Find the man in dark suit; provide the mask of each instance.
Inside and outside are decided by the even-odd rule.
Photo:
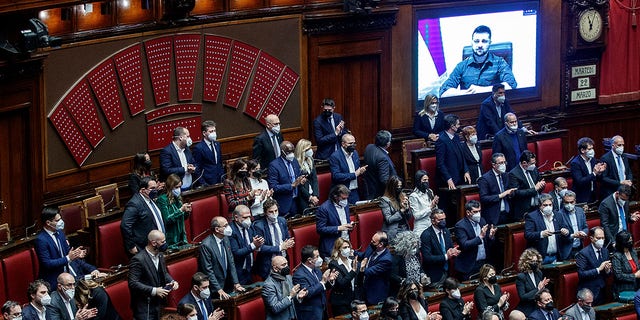
[[[358,153],[356,150],[356,141],[354,136],[347,133],[342,136],[341,147],[330,156],[329,162],[333,186],[341,184],[347,186],[351,192],[350,191],[348,202],[353,205],[360,200],[358,192],[358,177],[365,173],[367,166],[365,165],[361,167]]]
[[[482,207],[482,216],[488,223],[493,225],[504,224],[508,222],[508,215],[510,208],[510,197],[515,193],[516,188],[507,189],[509,183],[508,174],[506,171],[506,161],[504,155],[500,153],[492,154],[491,163],[492,169],[483,174],[478,180],[478,184],[480,199]]]
[[[316,211],[316,230],[320,237],[320,241],[319,250],[320,254],[323,258],[330,257],[336,239],[340,237],[349,241],[349,234],[353,229],[355,224],[350,219],[348,199],[350,191],[345,185],[337,185],[331,189],[328,200],[323,203]]]
[[[388,296],[390,284],[389,279],[392,266],[392,256],[388,248],[388,239],[386,233],[382,231],[378,231],[373,236],[370,245],[364,253],[358,255],[364,257],[360,265],[360,272],[364,275],[363,284],[363,291],[368,305],[375,305],[385,300]]]
[[[390,176],[397,175],[394,165],[389,156],[387,150],[391,143],[391,132],[384,130],[379,130],[376,135],[374,144],[370,144],[365,148],[364,157],[365,164],[367,167],[364,177],[366,188],[365,192],[367,200],[371,200],[383,195],[386,184]]]
[[[210,297],[210,283],[207,275],[201,272],[197,272],[192,276],[191,285],[191,290],[178,302],[178,306],[186,304],[191,304],[196,306],[197,316],[197,320],[207,320],[210,314],[215,313],[220,313],[224,314],[223,310],[219,308],[214,311],[214,307]]]
[[[217,141],[216,122],[209,120],[205,120],[201,126],[203,138],[201,142],[195,145],[192,152],[195,166],[196,167],[195,176],[197,180],[200,176],[198,183],[200,185],[213,185],[221,182],[221,178],[224,173],[222,161],[222,156],[220,143]]]
[[[486,98],[481,104],[476,127],[479,139],[483,140],[490,136],[494,136],[503,126],[504,116],[508,113],[514,113],[509,103],[506,99],[505,92],[505,88],[503,84],[495,84],[492,88],[492,95]]]
[[[326,318],[325,311],[327,307],[326,296],[326,291],[330,289],[336,279],[338,272],[327,269],[323,274],[320,269],[323,263],[323,260],[315,246],[307,245],[302,248],[301,255],[301,263],[295,271],[293,275],[293,284],[301,287],[307,289],[308,293],[304,299],[296,304],[295,307],[298,319],[318,320],[322,320]]]
[[[552,198],[553,211],[556,212],[561,208],[564,194],[568,191],[568,183],[564,177],[558,177],[553,180],[554,190],[550,194]]]
[[[570,165],[570,169],[572,176],[572,188],[576,195],[576,203],[590,203],[596,201],[596,196],[595,192],[596,188],[596,181],[598,181],[602,178],[602,174],[606,167],[605,163],[596,161],[595,157],[594,144],[593,140],[587,137],[584,137],[579,139],[577,143],[578,149],[578,154],[572,158]]]
[[[602,227],[597,226],[590,229],[589,233],[591,244],[583,248],[576,256],[576,265],[579,279],[578,286],[578,290],[585,288],[590,289],[594,297],[594,304],[597,305],[601,304],[605,301],[603,289],[606,283],[606,279],[611,275],[612,265],[609,259],[609,253],[605,245],[605,234]]]
[[[335,108],[335,103],[333,99],[325,98],[322,102],[323,113],[313,120],[314,135],[317,146],[316,159],[326,160],[336,151],[340,148],[340,144],[341,138],[347,131],[345,127],[345,123],[341,115],[334,112]]]
[[[301,175],[300,165],[296,160],[294,155],[295,147],[290,141],[283,141],[280,146],[281,151],[281,156],[270,163],[268,167],[268,183],[270,188],[273,189],[273,197],[278,203],[280,207],[280,211],[284,217],[294,216],[299,213],[299,209],[297,203],[299,191],[297,187],[306,183],[306,175]]]
[[[228,237],[235,264],[238,281],[241,285],[248,285],[253,283],[252,276],[252,271],[254,264],[254,252],[258,252],[264,243],[264,238],[256,234],[251,222],[251,213],[250,208],[244,205],[237,205],[233,212],[233,223],[230,224],[232,231],[232,235]]]
[[[303,319],[297,317],[294,305],[294,301],[298,302],[302,301],[309,291],[305,288],[301,288],[300,284],[293,285],[292,278],[290,274],[290,269],[288,265],[287,259],[281,256],[274,256],[271,262],[271,266],[269,275],[263,283],[262,292],[262,298],[265,306],[266,320],[280,320]]]
[[[264,238],[264,243],[257,255],[255,265],[255,272],[264,279],[268,277],[270,272],[272,256],[281,256],[286,257],[286,250],[294,246],[295,242],[294,239],[289,237],[288,229],[286,220],[279,215],[278,203],[273,199],[267,199],[263,205],[265,218],[257,221],[254,225],[256,235]]]
[[[266,128],[262,133],[255,137],[252,149],[253,154],[252,158],[259,161],[261,168],[268,168],[269,164],[275,159],[279,157],[281,153],[280,148],[280,144],[284,141],[281,132],[280,121],[278,116],[274,114],[270,114],[265,118]]]
[[[501,153],[505,155],[507,171],[510,171],[517,166],[519,157],[523,151],[527,150],[526,133],[522,130],[518,129],[518,121],[516,115],[512,113],[507,113],[505,116],[504,127],[495,134],[492,146],[492,153]]]
[[[562,252],[561,255],[567,259],[574,259],[576,254],[582,249],[582,239],[587,237],[588,231],[588,227],[585,214],[583,209],[576,205],[576,194],[569,189],[564,195],[561,208],[557,213],[558,217],[563,218],[565,222],[563,223],[569,231],[568,244],[559,246],[563,249],[569,252]]]
[[[91,275],[95,277],[107,274],[99,272],[96,267],[85,262],[84,258],[87,252],[83,247],[71,248],[63,232],[64,226],[64,221],[62,220],[58,209],[54,207],[45,207],[42,212],[40,220],[43,224],[43,229],[37,234],[34,245],[39,264],[39,273],[38,277],[48,282],[53,289],[57,286],[57,276],[64,272],[69,272],[77,278],[84,278],[85,275]]]
[[[431,280],[432,284],[436,285],[441,283],[448,277],[449,263],[450,259],[459,255],[460,251],[453,246],[453,242],[449,231],[446,226],[446,216],[443,210],[437,208],[432,211],[431,216],[432,225],[423,231],[420,237],[421,243],[422,265],[425,272]]]
[[[120,225],[125,249],[129,254],[134,255],[143,249],[148,244],[147,236],[151,230],[159,230],[164,232],[164,224],[161,213],[154,201],[158,194],[156,181],[150,177],[144,177],[141,182],[141,187],[138,193],[134,194],[126,205]]]
[[[234,259],[230,249],[230,245],[228,237],[232,236],[232,230],[227,221],[224,217],[219,216],[213,218],[211,222],[211,228],[212,234],[207,237],[201,244],[198,259],[198,270],[206,274],[209,278],[210,286],[219,295],[219,299],[227,299],[230,297],[227,292],[235,291],[240,292],[246,291],[238,281]]]
[[[570,244],[569,240],[569,231],[565,225],[565,220],[561,217],[554,217],[554,214],[551,195],[544,193],[539,196],[540,205],[538,209],[527,214],[525,218],[525,238],[527,241],[527,246],[534,248],[542,255],[543,259],[542,264],[548,264],[557,261],[562,261],[567,258],[561,254],[563,253],[567,254],[570,250],[567,246]]]
[[[2,309],[2,315],[3,319],[11,320],[14,319],[21,319],[22,315],[22,310],[21,306],[18,302],[10,300],[8,300],[3,304]]]
[[[630,187],[625,185],[620,185],[617,190],[617,191],[603,199],[598,208],[598,212],[600,217],[600,225],[604,227],[605,239],[606,239],[605,243],[610,244],[611,246],[615,245],[615,236],[619,231],[628,230],[628,224],[633,223],[640,218],[640,212],[636,211],[632,213],[629,213],[629,198],[632,192]]]
[[[523,215],[536,209],[538,205],[538,195],[545,187],[546,183],[540,176],[536,166],[536,158],[535,154],[525,149],[520,158],[519,164],[509,172],[509,176],[508,189],[516,188],[511,201],[511,209],[509,222],[513,222],[522,221]]]
[[[165,181],[170,174],[177,174],[182,180],[182,190],[188,190],[196,177],[193,176],[196,169],[194,163],[195,161],[189,148],[192,144],[192,140],[190,136],[189,130],[183,127],[177,127],[173,132],[173,137],[172,142],[160,151],[160,181]]]
[[[161,231],[153,230],[148,233],[148,242],[145,248],[136,254],[130,261],[128,277],[128,284],[131,296],[131,309],[136,320],[159,319],[161,313],[161,309],[170,291],[178,289],[179,285],[171,276],[168,272],[163,252],[166,251],[167,247],[165,236]]]
[[[468,280],[471,275],[478,273],[481,266],[485,263],[491,252],[490,248],[492,246],[497,228],[492,225],[488,225],[485,220],[481,217],[481,204],[476,200],[471,200],[465,204],[466,216],[456,223],[454,231],[461,252],[458,256],[455,262],[455,270],[461,273],[464,280]]]
[[[527,319],[536,320],[557,320],[560,318],[560,314],[554,305],[553,298],[550,293],[548,289],[544,288],[537,293],[535,297],[536,303],[538,308],[529,315]]]
[[[48,283],[42,279],[38,279],[30,283],[27,289],[27,293],[29,300],[29,304],[24,307],[22,311],[23,320],[31,320],[50,319],[46,307],[51,305],[51,297],[49,294],[50,288]]]
[[[455,189],[457,185],[466,183],[471,185],[471,179],[470,174],[462,153],[460,140],[456,132],[460,126],[460,122],[458,116],[451,114],[445,115],[445,130],[439,133],[439,137],[435,144],[436,154],[436,162],[440,180],[440,187],[447,187],[450,189]]]
[[[86,306],[79,310],[74,299],[75,291],[75,280],[74,276],[68,273],[61,273],[57,278],[57,290],[51,293],[51,303],[47,311],[47,319],[54,320],[79,320],[88,319],[97,316],[97,310],[95,307],[90,309]]]
[[[633,175],[627,157],[624,153],[624,140],[621,136],[617,135],[611,138],[611,151],[604,154],[601,159],[606,165],[602,178],[602,182],[600,188],[600,198],[601,200],[615,192],[620,185],[632,186]]]

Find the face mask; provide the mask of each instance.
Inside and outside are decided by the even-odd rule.
[[[604,245],[604,241],[603,239],[599,239],[598,241],[597,239],[594,245],[597,249],[601,249]]]
[[[434,103],[433,103],[429,105],[429,110],[432,110],[430,111],[435,112],[438,108],[438,104]]]
[[[324,118],[328,118],[332,116],[333,112],[329,110],[324,110],[322,113],[322,114]]]
[[[23,319],[22,316],[18,316],[18,317],[13,318],[13,320],[22,320]]]
[[[191,138],[189,137],[187,137],[186,142],[186,147],[190,147],[191,146],[193,142]]]
[[[275,125],[277,126],[273,126],[271,130],[272,132],[276,134],[280,132],[280,125]]]
[[[587,305],[583,305],[581,306],[583,310],[587,313],[589,313],[590,309],[591,311],[591,306]]]
[[[631,241],[627,241],[629,242],[624,243],[624,246],[629,249],[632,249],[633,247],[633,242]]]
[[[554,303],[552,302],[548,302],[550,303],[545,304],[544,308],[549,311],[554,310],[555,308]]]
[[[534,164],[530,165],[528,165],[526,169],[528,171],[535,171],[536,169],[536,165]]]
[[[345,149],[347,153],[352,153],[354,152],[356,147],[353,145],[348,145]]]
[[[444,230],[446,227],[446,220],[442,220],[437,223],[437,227],[441,230]]]
[[[561,189],[558,193],[560,197],[564,197],[566,195],[567,189]]]
[[[172,192],[175,197],[179,197],[181,195],[181,191],[180,187],[173,189]]]
[[[311,158],[313,155],[313,150],[311,149],[305,151],[305,156]]]
[[[232,235],[232,230],[230,226],[228,225],[227,225],[224,230],[223,232],[224,236],[229,237]]]
[[[351,254],[351,249],[349,248],[343,248],[345,249],[341,249],[341,256],[346,258],[347,256],[348,258]]]
[[[620,207],[624,207],[626,201],[619,198],[618,197],[617,202]]]
[[[260,180],[261,180],[263,176],[262,171],[258,170],[257,170],[253,172],[252,175],[255,179]]]
[[[614,150],[617,155],[622,155],[624,151],[624,146],[619,146],[614,149],[616,150]]]
[[[250,228],[252,223],[250,219],[246,219],[242,221],[241,224],[243,228],[248,229]]]
[[[65,224],[63,219],[61,219],[57,221],[56,225],[56,229],[59,230],[64,230]]]
[[[564,205],[565,209],[570,212],[573,212],[575,208],[575,205],[570,203]]]
[[[409,292],[408,298],[412,300],[418,300],[419,294],[420,293],[416,290],[413,290]]]
[[[212,142],[216,140],[217,138],[217,134],[218,133],[215,132],[211,133],[207,136],[209,141],[213,141]]]
[[[69,299],[69,300],[73,300],[75,296],[75,289],[69,289],[65,290],[65,293]]]
[[[275,222],[277,220],[278,214],[268,214],[267,217],[268,220],[272,222]]]
[[[542,213],[546,216],[548,216],[552,214],[553,212],[553,207],[551,206],[546,206],[542,208]]]
[[[152,161],[150,160],[146,160],[144,164],[146,168],[150,168],[152,165]]]
[[[529,263],[529,267],[530,267],[532,271],[536,271],[538,268],[539,267],[537,262],[535,263]]]
[[[152,200],[156,198],[158,194],[158,191],[154,189],[150,191],[148,197]]]
[[[480,213],[476,213],[471,216],[471,220],[472,220],[477,223],[479,223],[481,218],[481,214]]]
[[[246,177],[248,173],[247,172],[247,171],[241,170],[236,173],[236,176],[241,179],[247,178]]]
[[[392,318],[396,318],[398,315],[398,311],[396,310],[392,310],[394,311],[388,311],[389,316],[394,317]],[[367,317],[368,319],[368,314]]]
[[[286,276],[290,274],[290,270],[289,266],[285,266],[287,267],[282,268],[278,273],[283,276]]]
[[[499,164],[498,167],[498,172],[503,173],[507,172],[506,171],[506,164]]]
[[[478,138],[477,135],[474,135],[469,138],[469,142],[472,144],[476,144],[478,142]]]
[[[160,252],[165,252],[168,248],[168,244],[166,242],[161,245],[157,247],[157,250]]]
[[[323,259],[320,257],[319,257],[315,260],[314,265],[317,268],[321,267],[323,263]]]
[[[513,132],[517,131],[518,127],[517,125],[512,125],[514,126],[508,126],[508,129]]]
[[[454,289],[456,290],[452,291],[451,296],[455,299],[460,299],[461,297],[461,293],[459,289]]]
[[[187,317],[187,320],[197,320],[198,319],[196,314],[195,316]]]
[[[285,156],[287,161],[291,162],[295,160],[295,155],[292,153],[288,153],[290,154],[286,154],[286,156]]]
[[[343,199],[339,201],[338,205],[342,207],[343,208],[347,207],[348,205],[348,201],[347,199]]]
[[[49,306],[51,303],[51,298],[49,294],[47,292],[41,299],[41,301],[40,301],[43,306]]]
[[[423,192],[426,192],[430,185],[429,186],[429,182],[422,182],[418,185],[418,189]]]
[[[506,99],[507,98],[503,95],[504,96],[500,96],[496,97],[496,99],[500,104],[504,104],[504,103]]]
[[[201,299],[205,299],[205,300],[209,298],[210,296],[210,290],[211,289],[207,288],[201,291],[200,291],[199,295]]]
[[[590,151],[589,149],[586,153],[586,156],[590,159],[595,157],[595,152],[592,148]]]
[[[488,282],[491,284],[493,284],[497,283],[497,276],[493,275],[495,276],[492,276],[488,278]]]

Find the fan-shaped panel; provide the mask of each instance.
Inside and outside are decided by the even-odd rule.
[[[273,57],[264,52],[261,52],[258,61],[257,69],[253,79],[245,111],[245,113],[255,119],[256,119],[264,106],[268,97],[272,91],[285,66],[284,64]]]
[[[118,92],[118,87],[117,78],[113,61],[110,58],[89,72],[87,78],[100,107],[111,129],[113,130],[125,121],[124,120],[120,98]]]
[[[144,111],[145,107],[144,102],[144,95],[142,75],[142,67],[141,48],[140,44],[136,44],[118,53],[114,56],[114,60],[120,81],[131,115],[134,116]]]
[[[202,104],[180,104],[178,105],[173,105],[160,108],[150,111],[146,113],[146,121],[151,122],[160,118],[168,116],[177,114],[190,113],[202,113]]]
[[[81,167],[93,150],[67,111],[62,105],[57,105],[48,117],[65,144],[68,150],[77,164],[77,165]]]
[[[212,35],[205,35],[205,50],[204,73],[204,88],[203,101],[217,101],[228,58],[230,54],[232,41],[231,39]]]
[[[201,36],[198,34],[181,34],[174,37],[175,70],[177,83],[178,97],[178,101],[192,100],[193,96],[197,65],[199,60]]]
[[[173,37],[169,36],[166,36],[145,41],[145,48],[147,59],[147,63],[149,70],[154,97],[156,106],[157,106],[169,103],[170,95],[169,97],[172,55]]]
[[[65,96],[62,103],[67,109],[91,145],[95,148],[105,137],[100,121],[98,117],[97,109],[86,80],[82,80]]]
[[[227,86],[225,94],[224,104],[237,109],[241,98],[247,85],[250,75],[257,60],[257,57],[260,51],[259,49],[245,43],[234,41],[231,57],[230,68],[227,78]]]
[[[264,110],[260,116],[260,122],[266,125],[265,119],[267,115],[272,114],[280,115],[295,86],[299,79],[299,75],[289,67],[286,67],[277,84],[274,91],[270,97]]]

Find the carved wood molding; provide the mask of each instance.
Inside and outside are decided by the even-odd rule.
[[[384,30],[389,29],[396,24],[398,8],[393,6],[392,8],[377,8],[368,13],[359,13],[337,12],[336,11],[306,14],[303,17],[303,31],[310,35],[347,33],[377,30]]]

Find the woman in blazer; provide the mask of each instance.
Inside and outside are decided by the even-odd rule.
[[[403,320],[437,320],[442,319],[439,313],[429,313],[427,301],[424,298],[422,287],[419,282],[412,280],[406,280],[400,289],[398,296],[400,305],[399,306],[399,318]]]
[[[517,305],[516,309],[526,314],[529,314],[538,308],[535,299],[536,294],[549,283],[549,279],[543,277],[540,267],[542,261],[542,257],[536,249],[532,248],[527,248],[521,255],[518,264],[518,269],[521,272],[517,275],[516,282],[516,286],[520,300],[519,304]]]
[[[444,320],[471,320],[471,311],[475,305],[470,301],[465,303],[461,296],[459,288],[459,282],[454,278],[449,277],[443,282],[443,288],[447,295],[441,302],[439,308],[439,312]]]
[[[314,207],[319,205],[319,191],[318,180],[315,166],[314,165],[312,145],[310,141],[305,139],[300,139],[296,145],[294,153],[297,160],[300,166],[301,174],[305,174],[307,178],[305,184],[301,184],[298,188],[299,192],[298,199],[299,210],[303,210],[310,207]]]
[[[181,192],[182,181],[176,174],[170,174],[166,180],[164,193],[158,196],[156,203],[161,213],[165,228],[165,233],[167,245],[171,249],[177,249],[179,246],[187,244],[186,234],[184,221],[187,219],[191,211],[191,203],[182,203]]]
[[[478,143],[478,138],[476,129],[472,126],[467,126],[462,129],[463,146],[462,144],[461,148],[464,160],[468,168],[472,183],[477,183],[477,179],[482,176],[483,171],[482,168],[482,152]]]
[[[331,260],[328,269],[338,271],[338,275],[330,293],[330,300],[333,316],[337,316],[350,313],[351,309],[350,305],[353,300],[360,297],[355,297],[356,285],[356,278],[358,271],[358,266],[357,256],[354,256],[350,241],[339,237],[335,242],[331,255]]]
[[[495,312],[499,315],[500,319],[504,319],[503,311],[507,310],[509,306],[508,300],[510,296],[508,292],[503,293],[500,286],[497,283],[497,278],[495,268],[489,264],[485,264],[480,268],[479,275],[480,283],[474,293],[474,299],[475,305],[478,311],[478,319],[482,319],[482,314],[486,311],[491,311]]]
[[[425,139],[426,142],[438,140],[438,134],[445,129],[444,120],[444,114],[439,111],[439,106],[438,97],[427,93],[424,100],[423,109],[414,115],[413,133],[418,137]]]
[[[615,252],[611,260],[612,264],[614,278],[613,289],[615,299],[618,300],[621,292],[626,291],[631,291],[635,292],[639,288],[638,283],[638,278],[640,278],[640,273],[637,255],[633,247],[633,239],[631,233],[625,230],[621,230],[616,236]]]
[[[380,199],[380,205],[383,218],[383,222],[382,231],[386,232],[389,239],[393,239],[398,232],[409,230],[409,226],[408,221],[412,215],[412,211],[409,205],[408,197],[402,191],[402,182],[398,176],[391,176],[387,182],[384,194]]]

